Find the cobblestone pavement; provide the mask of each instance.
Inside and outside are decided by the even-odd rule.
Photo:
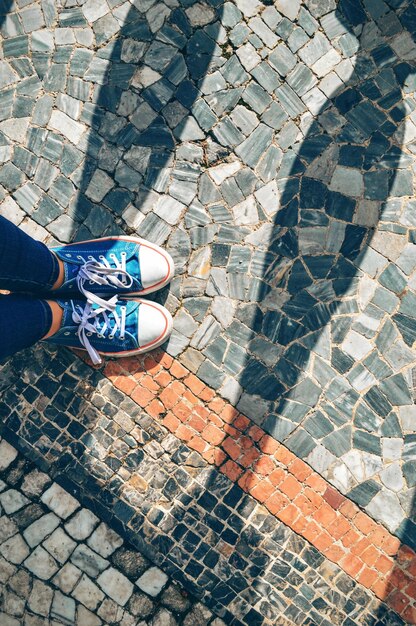
[[[75,624],[79,626],[99,626],[104,623],[128,626],[150,624],[154,626],[192,626],[201,622],[215,626],[224,626],[224,622],[216,617],[202,605],[180,589],[159,569],[153,566],[139,553],[125,545],[124,540],[88,509],[81,507],[77,499],[20,455],[4,439],[0,443],[1,461],[0,498],[0,572],[1,596],[0,625],[5,626],[45,626],[49,624]]]
[[[201,381],[264,430],[405,543],[415,547],[415,454],[414,365],[416,264],[414,202],[416,7],[410,0],[306,0],[238,0],[234,2],[183,0],[33,2],[2,2],[0,76],[0,211],[31,234],[50,243],[128,232],[167,246],[176,261],[177,275],[170,288],[158,296],[174,313],[175,329],[166,351]],[[107,384],[70,354],[52,358],[53,351],[38,349],[5,365],[2,413],[8,437],[20,433],[14,444],[34,455],[49,470],[73,471],[73,458],[97,474],[81,488],[92,491],[96,480],[106,481],[113,506],[142,456],[123,449],[138,441],[124,425],[141,407],[165,420],[169,402],[158,413],[149,401],[170,381],[136,381],[137,363],[131,362],[111,380],[131,398],[126,417],[115,428],[116,449],[105,433],[114,410],[96,398],[94,383]],[[249,606],[260,608],[261,600],[246,591],[235,618],[254,623]],[[140,471],[130,497],[146,516],[153,508],[140,493]],[[220,613],[227,603],[221,586],[210,607]],[[190,468],[198,468],[205,450],[195,447]],[[302,617],[289,614],[288,620],[317,620],[301,605]],[[274,620],[279,602],[258,614]],[[192,569],[185,573],[202,587],[200,571]],[[83,393],[90,412],[81,424]],[[216,577],[227,578],[226,570],[212,563]],[[172,440],[189,442],[177,426]],[[122,499],[113,518],[124,521]],[[174,576],[183,577],[179,555]],[[226,461],[214,454],[203,462]],[[108,502],[99,513],[106,521]],[[318,602],[321,623],[326,612]],[[401,597],[392,606],[400,612]],[[296,532],[312,541],[298,526]],[[236,582],[233,598],[241,592]],[[72,399],[71,387],[80,389]]]
[[[54,445],[43,435],[32,451],[49,475],[65,475],[69,493],[79,492],[87,507],[129,539],[134,547],[182,584],[187,592],[201,598],[208,607],[232,624],[299,624],[318,623],[327,626],[334,624],[378,623],[398,626],[406,623],[384,605],[368,589],[375,579],[364,576],[359,584],[350,576],[364,563],[352,554],[343,565],[349,575],[285,525],[277,520],[263,507],[226,476],[214,470],[194,451],[179,441],[99,374],[80,364],[72,364],[62,377],[61,400],[74,395],[73,407],[64,412],[46,410],[44,419],[38,410],[46,398],[37,388],[54,385],[43,376],[32,385],[21,384],[22,397],[31,394],[31,402],[20,401],[7,423],[11,429],[32,432],[50,422],[49,435],[57,441]],[[382,571],[391,575],[392,565],[383,554],[395,554],[397,546],[387,534],[359,517],[351,528],[345,526],[345,516],[329,519],[326,527],[337,528],[347,547],[355,542],[357,555],[369,548],[369,565],[380,558]],[[70,364],[59,354],[53,360],[57,371]],[[6,451],[0,450],[7,466],[15,457],[5,442]],[[191,620],[188,626],[209,624],[208,617]],[[309,483],[314,502],[318,496],[318,488],[311,479]],[[401,570],[400,587],[404,591],[409,580]],[[377,551],[366,537],[376,532]],[[400,598],[393,598],[394,609],[401,610]],[[22,466],[16,482],[28,472]],[[7,392],[5,401],[13,403],[13,394]],[[403,552],[401,562],[409,561],[409,553]],[[83,378],[84,384],[75,382],[75,374]],[[381,587],[381,599],[387,593],[380,579]],[[92,395],[88,403],[85,398],[87,388]],[[345,511],[351,518],[359,512]],[[321,515],[329,510],[319,507]]]

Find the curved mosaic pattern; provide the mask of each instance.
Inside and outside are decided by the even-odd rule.
[[[191,594],[231,626],[285,625],[319,623],[323,626],[379,623],[386,626],[402,626],[406,623],[416,623],[413,601],[414,577],[408,562],[410,551],[398,541],[347,501],[342,503],[345,515],[337,510],[344,499],[337,494],[327,495],[324,503],[319,487],[322,479],[307,469],[302,511],[310,532],[300,537],[301,524],[294,530],[287,525],[295,516],[288,506],[283,520],[276,519],[273,506],[258,494],[255,480],[246,479],[243,486],[211,464],[187,441],[183,441],[131,398],[116,388],[111,381],[79,360],[73,362],[72,355],[49,347],[24,352],[1,372],[4,385],[16,383],[4,392],[0,410],[3,434],[37,461],[50,476],[63,484],[70,494],[78,493],[82,503]],[[185,387],[179,379],[185,375],[178,363],[166,355],[158,355],[164,367],[150,357],[135,359],[137,380],[142,380],[142,397],[147,386],[172,375],[174,386]],[[299,498],[295,498],[297,481],[292,473],[281,489],[300,506]],[[185,626],[209,626],[210,618],[204,617]],[[284,451],[276,465],[276,473],[283,473]],[[300,480],[305,480],[305,470],[298,466],[294,472]],[[44,371],[47,362],[52,362],[55,374],[47,375]],[[318,548],[310,544],[318,533],[323,539]],[[385,554],[397,556],[398,567],[392,567],[392,559]],[[206,399],[215,400],[213,391],[206,389]],[[115,362],[113,377],[122,365]],[[352,552],[343,557],[344,546]],[[370,589],[377,580],[377,591]],[[265,473],[259,462],[257,471]]]
[[[2,213],[39,238],[63,241],[120,232],[134,232],[169,247],[179,270],[166,303],[175,314],[175,333],[166,349],[245,413],[393,531],[403,535],[406,518],[413,518],[415,414],[413,404],[414,278],[413,153],[416,134],[414,108],[415,6],[407,0],[362,2],[323,0],[265,3],[254,0],[196,2],[192,0],[158,2],[152,0],[64,3],[45,1],[23,6],[4,5],[1,25],[3,58],[0,62],[0,188]]]

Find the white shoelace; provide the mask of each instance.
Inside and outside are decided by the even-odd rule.
[[[118,288],[129,288],[133,283],[133,278],[126,270],[126,255],[123,251],[120,256],[122,261],[118,260],[115,254],[110,253],[109,256],[115,264],[115,268],[111,267],[109,262],[104,256],[100,255],[98,260],[89,254],[88,260],[78,254],[78,259],[82,259],[84,263],[80,268],[76,278],[79,291],[90,301],[95,303],[104,308],[108,308],[108,302],[85,288],[85,283],[87,282]],[[121,279],[117,277],[121,274]]]
[[[95,333],[100,338],[105,337],[106,332],[111,331],[106,337],[110,340],[114,339],[116,332],[120,332],[120,339],[123,340],[125,335],[126,306],[120,306],[121,313],[120,317],[115,310],[117,302],[117,296],[115,296],[108,301],[104,301],[106,306],[96,309],[92,309],[92,303],[88,301],[84,308],[79,305],[75,305],[71,300],[72,311],[72,319],[78,326],[77,334],[80,341],[87,351],[92,361],[95,365],[100,364],[102,360],[96,349],[92,346],[88,337]],[[111,312],[112,320],[108,319]],[[98,319],[101,315],[102,320]]]

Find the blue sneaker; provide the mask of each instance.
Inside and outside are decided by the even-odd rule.
[[[63,311],[63,317],[61,327],[59,331],[44,341],[80,349],[86,350],[94,364],[100,364],[102,360],[100,355],[108,357],[125,357],[138,355],[151,350],[161,345],[171,333],[173,324],[171,315],[164,307],[152,301],[137,299],[122,300],[116,296],[105,302],[105,307],[82,300],[57,300]]]
[[[64,263],[65,270],[64,283],[59,289],[53,291],[54,297],[69,295],[76,297],[81,294],[89,300],[104,305],[100,297],[110,297],[114,295],[142,296],[162,288],[170,281],[174,273],[174,264],[170,255],[160,247],[145,240],[133,237],[123,236],[116,236],[81,242],[50,248]]]

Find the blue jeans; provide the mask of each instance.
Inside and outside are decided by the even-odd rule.
[[[40,297],[53,286],[59,276],[59,267],[57,259],[44,244],[35,240],[6,219],[0,215],[0,290],[10,290],[13,294],[0,296],[0,361],[5,358],[33,344],[43,337],[49,331],[52,321],[52,312],[46,301]]]

